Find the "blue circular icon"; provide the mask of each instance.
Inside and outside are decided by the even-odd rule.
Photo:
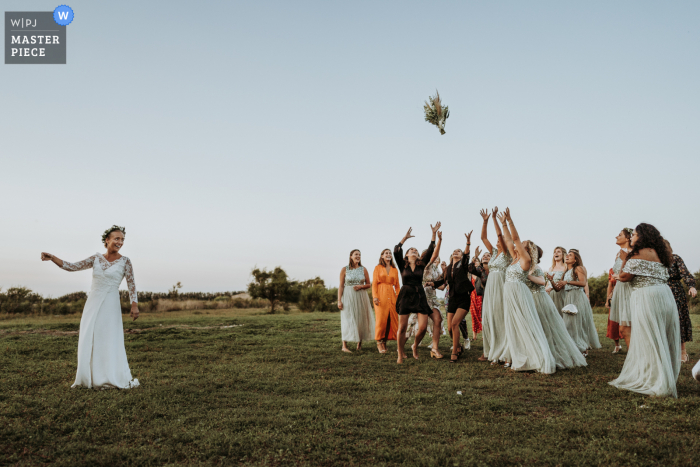
[[[60,5],[54,10],[53,15],[54,19],[57,24],[62,26],[66,26],[72,22],[74,18],[74,12],[69,6],[65,5]]]

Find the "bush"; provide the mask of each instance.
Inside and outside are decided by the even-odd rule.
[[[605,307],[605,303],[607,298],[608,276],[608,272],[605,272],[599,276],[593,276],[588,278],[589,296],[590,303],[592,307]]]
[[[326,289],[324,285],[308,287],[301,290],[298,305],[299,309],[306,312],[319,311],[338,311],[337,304],[337,288],[330,289]]]

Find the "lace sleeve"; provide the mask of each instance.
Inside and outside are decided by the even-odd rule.
[[[78,271],[89,269],[93,267],[96,255],[94,255],[86,259],[75,263],[70,263],[66,261],[63,261],[63,265],[62,267],[64,270],[73,272]]]
[[[133,268],[132,264],[129,258],[127,258],[125,264],[125,275],[131,303],[138,303],[137,294],[134,277]]]

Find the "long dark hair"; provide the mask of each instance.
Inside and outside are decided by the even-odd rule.
[[[575,262],[572,266],[572,276],[574,280],[578,280],[578,276],[576,272],[576,268],[580,266],[583,266],[583,262],[580,254],[578,250],[576,249],[571,249],[570,248],[569,253],[573,254],[575,258]]]
[[[670,267],[672,263],[672,255],[665,243],[663,238],[657,228],[650,224],[644,223],[640,223],[635,229],[637,236],[637,240],[633,246],[632,244],[632,250],[628,253],[627,258],[630,258],[638,254],[641,249],[647,248],[651,248],[655,250],[662,264],[667,267]]]
[[[352,256],[355,251],[360,252],[360,250],[359,249],[355,249],[351,251],[349,257],[349,268],[354,268],[353,263]],[[361,261],[361,259],[358,263],[358,267],[362,266]]]
[[[384,252],[389,251],[391,252],[391,250],[387,248],[381,251],[380,256],[378,264],[379,265],[386,267],[386,264],[383,258],[383,256]],[[396,268],[396,267],[393,260],[393,255],[389,262],[391,267],[392,268]]]

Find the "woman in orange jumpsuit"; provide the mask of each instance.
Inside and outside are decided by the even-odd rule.
[[[384,249],[380,256],[379,263],[375,268],[373,273],[372,288],[372,293],[375,310],[375,317],[376,321],[375,330],[375,339],[380,353],[386,353],[387,349],[386,344],[388,340],[397,340],[398,316],[396,309],[396,301],[400,288],[398,270],[393,261],[391,249]]]

